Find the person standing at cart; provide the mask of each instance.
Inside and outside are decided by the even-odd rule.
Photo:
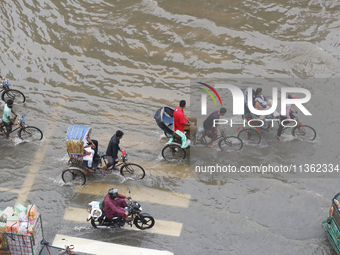
[[[108,163],[103,168],[99,169],[101,173],[105,176],[106,175],[105,170],[110,167],[112,166],[114,167],[113,170],[118,170],[118,168],[113,166],[118,162],[118,151],[122,151],[123,150],[119,147],[120,139],[122,139],[122,138],[124,134],[122,131],[118,130],[115,135],[112,136],[108,145],[106,152]]]
[[[19,114],[16,114],[12,108],[14,103],[13,100],[9,99],[5,105],[2,119],[2,123],[0,125],[0,132],[2,131],[3,133],[3,128],[5,125],[6,129],[6,136],[5,141],[11,141],[13,140],[9,138],[9,135],[12,130],[12,125],[17,125],[17,124],[12,118],[12,113],[16,116]]]
[[[185,100],[181,100],[179,104],[180,105],[175,108],[173,115],[174,119],[173,124],[173,130],[175,133],[178,129],[179,130],[184,133],[184,131],[187,131],[186,135],[191,139],[191,135],[194,137],[196,135],[197,129],[197,121],[196,117],[186,117],[184,113],[184,109],[186,105],[186,101]]]

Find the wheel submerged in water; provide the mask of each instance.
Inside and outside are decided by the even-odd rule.
[[[62,173],[62,179],[66,185],[77,185],[82,186],[84,185],[86,181],[86,177],[84,173],[82,171],[75,169],[65,169]]]
[[[181,148],[182,147],[176,144],[170,144],[166,146],[165,146],[162,151],[162,155],[164,159],[170,162],[179,161],[183,160],[186,156],[186,152],[185,149]]]

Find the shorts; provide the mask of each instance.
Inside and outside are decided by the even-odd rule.
[[[2,121],[2,126],[3,124],[6,128],[7,132],[11,132],[12,130],[12,124],[13,126],[12,122],[6,122]]]
[[[217,134],[214,129],[210,129],[212,130],[206,130],[205,133],[208,137],[214,140],[217,138]]]
[[[107,167],[108,168],[115,165],[116,163],[114,159],[112,158],[114,157],[108,156],[107,157],[107,162],[108,160]]]

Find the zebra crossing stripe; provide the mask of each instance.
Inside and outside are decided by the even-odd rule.
[[[121,255],[137,255],[135,254],[142,255],[173,255],[174,253],[168,251],[162,250],[158,250],[143,248],[124,245],[117,244],[98,241],[93,241],[95,240],[81,238],[62,235],[57,234],[54,240],[52,245],[61,248],[65,248],[65,245],[74,245],[74,253],[80,252],[88,254],[97,255],[106,255],[110,254]]]

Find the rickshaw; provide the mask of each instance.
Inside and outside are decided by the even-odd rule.
[[[338,255],[340,254],[340,193],[337,193],[332,200],[332,204],[329,212],[329,216],[326,220],[322,222],[322,226],[331,245]]]
[[[86,176],[91,173],[95,172],[96,169],[101,168],[107,163],[107,157],[105,153],[99,152],[98,157],[94,157],[93,162],[93,168],[89,168],[83,164],[84,147],[84,143],[86,143],[86,138],[90,136],[91,132],[91,126],[75,125],[71,125],[68,129],[66,133],[66,146],[69,157],[68,168],[62,171],[62,180],[67,184],[84,185],[86,181]],[[139,179],[143,179],[145,175],[144,169],[140,166],[136,164],[132,163],[127,163],[128,156],[124,150],[120,160],[115,166],[120,168],[120,174],[126,178],[135,180]],[[108,174],[113,171],[113,167],[108,167],[105,172]]]
[[[245,113],[242,117],[246,122],[248,126],[247,127],[241,126],[236,130],[240,130],[237,136],[244,142],[248,144],[259,144],[261,141],[260,128],[256,128],[263,124],[263,118],[261,124],[260,118],[254,114],[249,111],[247,100],[248,102],[248,96],[247,92],[248,88],[242,89],[244,96],[245,100],[244,105],[245,109]],[[307,141],[313,141],[316,137],[316,131],[310,126],[301,123],[295,115],[294,119],[296,123],[285,124],[287,125],[283,129],[282,133],[290,133],[296,138],[300,140]],[[251,99],[254,105],[255,96],[255,92],[253,89],[253,98]],[[272,117],[279,120],[279,116]]]
[[[189,148],[190,140],[187,136],[185,136],[179,131],[174,132],[172,128],[173,126],[173,114],[174,110],[168,107],[163,107],[158,109],[154,115],[157,125],[163,130],[165,135],[170,139],[166,146],[162,150],[162,155],[165,160],[170,161],[178,161],[182,160],[186,158],[186,149]],[[226,151],[230,150],[233,151],[240,150],[243,146],[242,140],[237,137],[233,136],[227,136],[222,129],[221,131],[221,135],[216,138],[219,147],[222,151]],[[208,147],[208,142],[204,139],[203,146]],[[184,141],[187,140],[188,142]]]

